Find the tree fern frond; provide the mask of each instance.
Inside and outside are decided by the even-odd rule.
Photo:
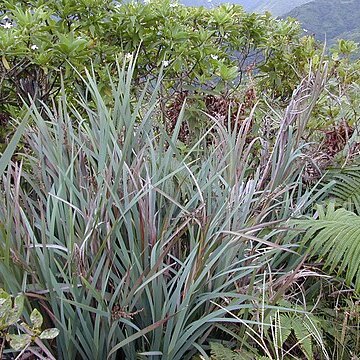
[[[328,178],[336,182],[332,189],[330,193],[336,200],[341,206],[348,210],[356,212],[358,214],[360,214],[360,167],[353,167],[340,170],[334,170],[328,173]]]
[[[328,268],[330,272],[336,270],[339,275],[345,274],[345,278],[348,284],[354,283],[356,291],[360,291],[360,217],[354,213],[343,208],[335,209],[334,203],[330,203],[327,208],[318,207],[318,219],[314,219],[300,220],[296,222],[298,227],[305,230],[305,235],[303,239],[303,243],[308,246],[309,253],[325,264],[325,268]]]

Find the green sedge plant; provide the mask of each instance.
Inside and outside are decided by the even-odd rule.
[[[279,131],[267,146],[269,139],[251,138],[252,118],[237,122],[235,128],[227,127],[214,117],[210,117],[212,124],[185,154],[178,147],[177,140],[184,114],[182,110],[172,134],[168,134],[162,126],[158,92],[160,79],[155,86],[150,81],[142,91],[132,91],[136,66],[133,58],[117,66],[118,76],[107,78],[112,98],[111,106],[98,87],[96,75],[88,73],[83,80],[84,90],[75,103],[68,101],[65,90],[51,109],[44,102],[40,110],[34,102],[28,109],[28,114],[20,125],[9,150],[0,160],[3,171],[0,216],[1,229],[0,250],[0,283],[7,292],[30,292],[39,305],[46,309],[46,316],[60,332],[56,339],[56,358],[61,359],[72,358],[113,359],[117,357],[136,358],[189,359],[197,353],[206,354],[210,349],[209,340],[219,329],[219,323],[262,324],[254,315],[263,295],[263,273],[283,253],[296,255],[293,244],[278,244],[280,230],[273,227],[305,210],[310,204],[308,192],[300,191],[302,135],[320,89],[311,84],[322,81],[323,74],[309,75],[296,90],[293,101],[281,120]],[[16,146],[16,141],[23,132],[28,151],[11,158]],[[263,306],[269,311],[277,306],[277,300],[273,299]],[[276,299],[282,298],[284,287],[276,288]],[[243,318],[239,321],[228,316],[234,312]],[[302,95],[310,93],[306,103]],[[259,145],[263,156],[258,157]]]

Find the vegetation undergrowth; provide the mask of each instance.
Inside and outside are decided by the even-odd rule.
[[[86,92],[76,105],[69,105],[65,93],[51,109],[45,105],[41,114],[35,105],[29,108],[25,122],[32,119],[25,132],[27,151],[19,161],[10,161],[2,179],[1,236],[1,271],[3,287],[12,294],[23,293],[35,301],[59,331],[56,348],[57,358],[102,358],[106,357],[184,359],[199,353],[205,356],[213,336],[226,339],[230,330],[224,331],[228,322],[250,328],[266,326],[273,330],[273,317],[284,319],[280,314],[306,313],[306,307],[291,301],[282,302],[283,296],[294,283],[294,276],[288,271],[301,269],[302,257],[296,253],[297,245],[283,240],[286,230],[277,226],[305,212],[319,195],[306,190],[302,184],[302,134],[309,119],[309,110],[316,102],[326,73],[310,74],[299,86],[281,120],[279,129],[271,143],[260,137],[249,139],[252,117],[227,128],[214,117],[211,126],[185,154],[177,148],[176,143],[182,120],[181,114],[170,138],[158,118],[156,90],[149,99],[146,87],[134,103],[132,92],[132,78],[135,62],[131,61],[129,66],[119,67],[119,80],[110,82],[114,105],[109,108],[100,94],[95,78],[89,74],[85,80]],[[255,351],[258,340],[249,334],[249,341],[244,345],[244,352]],[[262,337],[266,350],[265,355],[276,354]],[[316,344],[322,349],[322,339],[318,335]],[[296,259],[284,265],[288,256]]]
[[[360,207],[358,155],[359,63],[348,60],[354,44],[342,41],[332,58],[322,53],[312,37],[300,37],[297,23],[273,20],[269,15],[247,15],[238,7],[220,7],[213,10],[191,9],[164,0],[142,5],[133,3],[101,8],[95,6],[88,20],[77,14],[85,3],[62,6],[54,1],[23,10],[23,2],[6,1],[6,12],[15,24],[0,35],[0,43],[14,36],[22,36],[18,46],[2,52],[2,108],[11,118],[12,135],[0,159],[0,289],[0,314],[1,350],[5,359],[28,357],[66,359],[277,359],[356,359],[360,352],[359,310],[360,272],[359,211]],[[180,24],[168,37],[178,45],[188,36],[194,44],[202,40],[195,68],[186,62],[195,54],[179,52],[170,43],[159,53],[149,45],[157,39],[150,25],[144,31],[142,21],[158,24],[168,16]],[[54,96],[35,96],[29,91],[16,91],[16,81],[23,85],[39,70],[57,87]],[[51,57],[52,67],[45,71],[38,48],[24,50],[28,26],[20,20],[37,25],[33,41]],[[244,49],[244,63],[236,65],[225,50],[227,41]],[[121,46],[108,43],[104,36],[112,32],[125,34]],[[205,28],[192,36],[189,22],[196,18]],[[76,33],[104,46],[93,49],[88,43],[74,38]],[[254,66],[244,67],[256,50],[262,54]],[[249,30],[239,44],[238,27]],[[123,21],[131,11],[134,29]],[[19,78],[12,82],[10,75],[20,66]],[[57,16],[46,24],[46,14],[52,16],[55,8]],[[263,44],[271,37],[275,50]],[[288,50],[282,60],[280,43]],[[105,16],[115,16],[111,24]]]

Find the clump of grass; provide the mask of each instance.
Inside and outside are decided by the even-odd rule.
[[[142,358],[189,359],[197,352],[206,355],[207,339],[218,323],[237,322],[229,313],[236,312],[246,314],[258,303],[263,289],[263,273],[271,264],[276,254],[293,251],[290,246],[280,246],[278,239],[281,230],[272,230],[273,226],[287,219],[307,206],[309,194],[301,190],[301,169],[298,160],[301,154],[301,132],[307,119],[300,107],[309,108],[316,94],[309,91],[317,88],[310,77],[299,88],[281,123],[270,150],[264,151],[262,161],[251,155],[255,144],[265,144],[260,137],[247,141],[252,121],[251,117],[229,130],[214,119],[212,127],[184,154],[177,148],[176,143],[182,119],[182,112],[171,136],[159,125],[156,90],[149,96],[146,87],[135,100],[132,89],[133,60],[128,67],[119,68],[119,80],[108,83],[112,93],[112,106],[106,104],[93,77],[88,73],[85,95],[73,107],[63,95],[52,109],[44,105],[41,114],[34,106],[28,111],[33,125],[20,124],[18,135],[26,128],[26,142],[29,150],[19,163],[10,160],[16,140],[0,164],[3,171],[0,218],[1,287],[14,294],[22,292],[34,298],[59,330],[56,349],[58,359],[78,358],[113,359],[120,354],[128,359]],[[208,147],[206,139],[211,130],[218,141]],[[251,316],[244,316],[240,323],[257,323]]]

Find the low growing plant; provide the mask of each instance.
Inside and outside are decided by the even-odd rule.
[[[37,355],[41,352],[47,355],[49,359],[55,359],[41,340],[51,340],[57,337],[59,333],[59,330],[55,328],[50,328],[45,330],[41,330],[43,323],[43,318],[40,312],[36,309],[33,310],[30,315],[30,323],[20,322],[24,311],[24,295],[17,295],[13,301],[12,297],[2,289],[0,289],[0,339],[1,343],[0,348],[0,356],[3,360],[9,353],[20,352],[16,359],[20,359],[22,354],[28,352]],[[6,344],[8,342],[10,347],[8,350]],[[31,346],[33,343],[36,344],[36,348]]]

